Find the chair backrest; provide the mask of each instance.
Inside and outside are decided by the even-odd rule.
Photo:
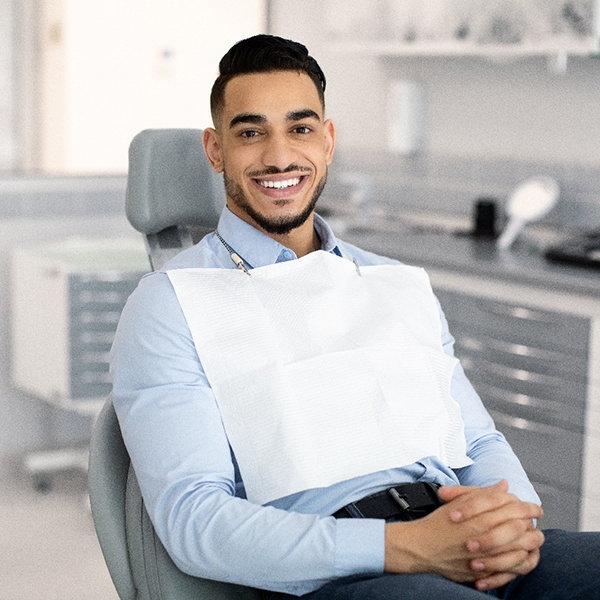
[[[100,545],[111,577],[121,600],[136,600],[136,596],[126,540],[126,522],[125,507],[126,491],[130,460],[122,438],[119,426],[112,402],[112,397],[108,397],[94,425],[90,447],[88,478],[88,484],[92,514]]]
[[[95,423],[90,446],[89,489],[93,520],[102,551],[113,582],[121,600],[259,600],[261,593],[249,588],[192,577],[181,572],[174,564],[157,536],[147,513],[123,439],[110,396]],[[144,130],[131,143],[126,206],[127,216],[134,227],[145,235],[152,267],[155,271],[169,258],[193,242],[194,231],[202,233],[215,227],[224,199],[222,183],[210,168],[202,150],[200,130]]]
[[[197,238],[215,228],[225,199],[222,177],[212,170],[204,153],[201,141],[202,131],[198,129],[149,129],[141,132],[132,140],[129,152],[129,167],[126,197],[126,213],[129,221],[135,229],[144,234],[152,268],[157,270],[170,258],[194,242],[194,232]]]

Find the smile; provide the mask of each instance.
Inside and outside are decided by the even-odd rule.
[[[286,180],[279,181],[261,180],[256,180],[259,185],[266,188],[284,189],[295,186],[299,184],[302,178],[301,177],[297,177]]]

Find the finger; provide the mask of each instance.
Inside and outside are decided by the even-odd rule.
[[[487,556],[493,556],[515,550],[524,550],[528,552],[540,549],[545,540],[543,532],[536,529],[532,529],[525,532],[524,535],[510,544],[488,553]]]
[[[508,571],[503,571],[485,575],[476,581],[475,585],[478,590],[483,591],[500,587],[513,580],[519,575],[527,574],[535,568],[539,562],[540,556],[539,549],[531,552],[525,560]]]
[[[509,583],[515,579],[517,575],[510,573],[497,573],[487,577],[477,580],[474,585],[478,590],[483,592],[494,589],[499,588]]]
[[[539,507],[533,504],[521,503],[516,506],[506,506],[491,512],[480,515],[473,519],[473,526],[483,533],[470,537],[467,543],[467,549],[471,552],[488,554],[501,551],[507,546],[513,545],[528,532],[536,532],[534,539],[540,539],[541,531],[534,529],[532,520],[538,512]]]
[[[511,502],[518,502],[518,497],[507,493],[508,487],[506,480],[502,480],[493,486],[482,488],[473,488],[461,494],[457,494],[452,503],[450,518],[454,522],[459,522],[467,520],[477,515],[500,507]]]
[[[474,571],[482,573],[490,573],[509,572],[519,574],[519,567],[528,560],[529,551],[518,549],[489,557],[479,558],[473,559],[470,563],[470,568]]]
[[[487,489],[491,490],[496,489],[500,491],[507,492],[508,490],[508,482],[504,479],[491,486],[484,488],[473,486],[454,485],[450,486],[443,486],[438,489],[438,496],[445,502],[450,502],[470,492]]]
[[[529,553],[540,549],[544,543],[544,534],[537,529],[526,532],[523,536],[511,543],[504,546],[500,546],[492,551],[482,552],[477,556],[473,560],[480,560],[484,562],[486,566],[485,570],[490,571],[495,571],[499,570],[497,565],[486,562],[493,557],[509,552],[517,550],[523,550]]]
[[[518,575],[526,574],[538,565],[540,553],[538,548],[529,552],[524,550],[517,550],[492,557],[481,559],[474,559],[470,565],[473,571],[483,573],[490,573],[509,572]]]

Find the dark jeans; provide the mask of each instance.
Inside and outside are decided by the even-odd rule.
[[[486,597],[507,600],[600,600],[600,533],[578,533],[559,530],[545,530],[546,540],[541,550],[541,559],[537,568],[526,576],[521,576],[503,588],[485,593],[476,590],[469,586],[452,582],[440,576],[428,574],[402,575],[386,574],[378,576],[357,576],[345,578],[332,582],[320,589],[301,597],[307,600],[425,600],[449,599],[482,600]],[[282,595],[286,600],[298,597]]]

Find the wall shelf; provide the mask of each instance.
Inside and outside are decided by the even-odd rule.
[[[468,43],[437,42],[403,43],[395,41],[370,41],[348,42],[341,41],[328,43],[328,48],[333,52],[340,54],[365,56],[385,58],[392,57],[480,57],[492,59],[504,59],[561,55],[596,58],[600,57],[600,41],[584,45],[576,43],[531,44],[487,45]]]
[[[375,57],[414,56],[418,57],[431,56],[503,58],[562,55],[573,56],[592,56],[600,53],[600,0],[548,0],[543,3],[523,3],[518,0],[506,0],[494,3],[478,3],[471,0],[423,0],[416,2],[409,0],[380,0],[373,6],[371,2],[357,2],[351,11],[344,10],[340,0],[326,0],[326,20],[329,26],[329,46],[334,52]]]

